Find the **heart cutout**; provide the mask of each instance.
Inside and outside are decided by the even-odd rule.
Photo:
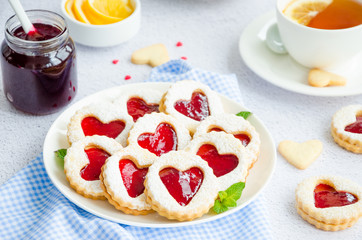
[[[208,165],[213,169],[213,172],[216,177],[220,177],[226,174],[227,174],[233,170],[238,166],[239,162],[238,158],[234,155],[232,154],[228,154],[220,155],[217,150],[216,147],[210,144],[203,144],[199,149],[197,153],[203,160],[207,161]]]
[[[96,148],[89,148],[84,150],[89,160],[89,164],[88,164],[81,169],[80,174],[83,179],[87,181],[90,181],[99,180],[99,176],[101,172],[101,169],[105,162],[108,157],[111,155],[102,149]]]
[[[239,134],[233,134],[234,137],[240,140],[240,141],[245,148],[248,144],[249,144],[251,140],[249,136],[247,134],[241,133]],[[211,129],[210,128],[209,132],[215,131],[218,132],[225,131],[219,128],[216,127]]]
[[[210,115],[209,106],[207,96],[200,92],[193,92],[191,99],[192,100],[180,100],[176,102],[175,101],[174,107],[177,111],[186,116],[197,121],[201,121],[205,119],[206,117]]]
[[[146,114],[148,114],[154,112],[159,112],[159,105],[157,104],[147,104],[143,99],[139,98],[130,98],[127,102],[127,110],[130,116],[131,115],[132,117],[134,122],[136,122],[138,118],[142,117]]]
[[[145,188],[144,186],[144,182],[146,175],[148,171],[148,168],[138,168],[134,163],[134,162],[128,159],[123,159],[119,161],[119,167],[123,183],[130,197],[135,198],[143,193]]]
[[[353,133],[362,134],[362,115],[357,115],[356,118],[356,122],[352,123],[345,127],[345,131],[347,131]]]
[[[97,135],[106,136],[114,139],[115,138],[123,131],[125,127],[125,123],[122,121],[118,120],[107,123],[103,123],[96,118],[94,117],[87,117],[82,120],[81,125],[83,131],[85,136],[90,136]]]
[[[177,150],[177,135],[175,131],[171,125],[167,123],[162,123],[157,126],[155,133],[145,133],[140,135],[137,140],[139,145],[140,146],[148,150],[158,156],[160,156],[172,150]]]
[[[278,149],[280,153],[289,163],[293,165],[299,169],[306,169],[310,164],[314,162],[321,153],[323,148],[323,144],[318,140],[311,140],[306,142],[300,143],[288,140],[280,142]]]
[[[203,173],[198,167],[193,167],[185,171],[180,171],[172,167],[168,167],[161,170],[159,174],[161,180],[166,187],[171,196],[182,206],[188,205],[199,189],[202,184],[203,180]]]
[[[148,64],[153,67],[159,66],[160,65],[169,61],[170,59],[168,55],[168,51],[164,44],[155,44],[150,46],[140,49],[136,51],[132,54],[131,59],[132,63],[137,64]]]
[[[314,191],[315,205],[316,208],[320,208],[339,207],[344,206],[356,203],[359,199],[354,195],[350,193],[342,191],[336,191],[332,186],[325,184],[320,184],[315,187]]]

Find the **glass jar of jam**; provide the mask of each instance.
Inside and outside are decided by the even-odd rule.
[[[37,31],[26,35],[17,17],[13,16],[6,22],[5,29],[5,39],[1,46],[2,55],[1,60],[3,86],[6,97],[16,108],[25,112],[40,115],[53,113],[65,106],[74,98],[77,88],[76,53],[74,43],[70,37],[65,21],[61,16],[53,12],[42,10],[31,10],[26,12]]]

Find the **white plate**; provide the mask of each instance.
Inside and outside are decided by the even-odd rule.
[[[309,86],[307,80],[309,69],[297,63],[287,54],[282,55],[276,54],[269,50],[264,42],[267,30],[270,25],[276,22],[275,10],[259,17],[246,27],[240,38],[239,45],[239,51],[247,66],[262,78],[275,85],[290,91],[296,92],[309,95],[322,96],[344,96],[362,94],[362,69],[360,65],[362,58],[362,54],[360,54],[350,61],[342,66],[332,69],[325,69],[341,75],[347,78],[347,86],[317,88]]]
[[[71,201],[83,209],[100,217],[119,223],[137,226],[150,227],[171,227],[191,225],[218,219],[241,209],[251,202],[261,191],[265,186],[271,177],[275,167],[276,157],[275,145],[269,132],[261,122],[255,115],[251,115],[248,120],[253,124],[260,135],[261,139],[261,146],[260,157],[254,166],[250,171],[242,197],[238,202],[238,206],[228,211],[218,215],[210,213],[206,214],[202,217],[188,222],[181,222],[169,220],[155,213],[143,216],[138,216],[128,215],[117,210],[106,201],[88,199],[76,193],[70,186],[65,177],[63,168],[56,159],[54,152],[59,149],[69,147],[66,137],[66,130],[68,122],[75,111],[92,102],[103,100],[112,100],[123,92],[127,92],[142,88],[145,89],[157,89],[165,91],[169,88],[170,83],[139,83],[126,85],[109,89],[96,93],[81,100],[74,104],[62,113],[55,121],[50,128],[45,139],[43,152],[45,168],[51,180],[61,193]],[[246,109],[236,102],[220,95],[223,104],[226,112],[233,113],[237,113]]]

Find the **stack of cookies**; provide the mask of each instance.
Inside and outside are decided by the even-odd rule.
[[[173,84],[166,92],[145,89],[124,93],[112,102],[100,102],[81,108],[74,114],[69,123],[67,135],[70,147],[65,158],[64,169],[68,182],[80,194],[91,199],[106,199],[117,209],[132,215],[146,214],[156,211],[162,216],[182,221],[195,219],[208,212],[217,197],[219,192],[238,182],[245,182],[248,172],[258,158],[260,146],[260,138],[254,127],[245,119],[234,114],[225,113],[218,95],[207,86],[195,81],[185,80]]]

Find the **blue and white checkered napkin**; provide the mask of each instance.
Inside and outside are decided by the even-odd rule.
[[[228,216],[214,221],[185,227],[173,228],[147,228],[124,225],[105,220],[89,213],[78,207],[63,196],[52,183],[46,173],[41,156],[34,160],[26,167],[18,173],[0,188],[0,239],[89,239],[111,239],[134,240],[148,239],[157,240],[171,239],[176,240],[203,240],[207,239],[214,240],[225,239],[229,240],[236,239],[272,239],[265,216],[265,210],[260,197],[246,207]],[[185,79],[197,79],[207,84],[215,90],[236,100],[241,101],[236,75],[222,75],[192,68],[183,60],[172,61],[153,69],[149,81],[173,81]]]

